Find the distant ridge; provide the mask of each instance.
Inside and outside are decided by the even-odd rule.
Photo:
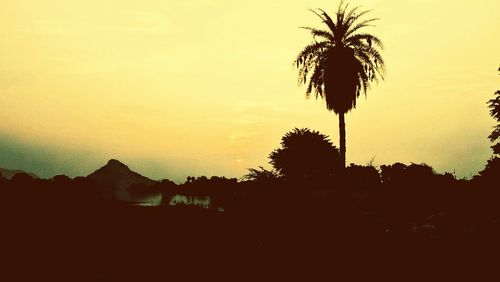
[[[10,180],[15,175],[19,173],[25,173],[29,175],[34,178],[36,178],[38,179],[39,177],[33,173],[31,173],[21,170],[11,170],[3,168],[0,168],[0,175],[1,175],[6,178]]]

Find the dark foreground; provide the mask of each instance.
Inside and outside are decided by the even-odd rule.
[[[469,232],[406,229],[395,226],[391,229],[351,210],[310,206],[307,210],[286,210],[271,212],[218,211],[191,207],[94,207],[86,209],[68,208],[49,208],[25,209],[4,206],[1,212],[2,275],[30,281],[45,279],[72,281],[83,279],[87,281],[116,281],[122,279],[141,281],[157,279],[163,281],[178,281],[172,278],[209,281],[226,280],[283,281],[292,278],[306,281],[331,280],[346,275],[353,279],[398,276],[405,280],[420,277],[427,280],[447,279],[456,275],[468,275],[478,281],[479,276],[493,273],[498,266],[500,254],[500,230],[493,226]]]
[[[352,280],[384,281],[395,276],[400,280],[449,281],[459,278],[471,281],[499,281],[497,270],[500,263],[500,158],[495,158],[479,176],[469,180],[457,180],[452,174],[437,174],[429,166],[396,164],[380,168],[351,165],[344,174],[324,179],[289,179],[277,178],[266,171],[257,171],[253,180],[243,181],[218,177],[189,178],[186,183],[179,185],[169,181],[156,182],[150,185],[133,185],[128,188],[129,195],[161,194],[163,201],[159,207],[136,207],[124,205],[107,180],[114,179],[115,173],[106,174],[105,181],[97,182],[89,177],[68,178],[61,175],[48,180],[35,179],[25,174],[14,175],[11,180],[0,179],[0,276],[9,276],[1,281],[121,281],[175,281],[179,279],[195,281],[245,280],[258,281],[286,281],[290,279],[306,281],[343,280],[339,278],[346,275]],[[209,209],[190,206],[170,206],[170,199],[176,195],[210,197]],[[127,175],[135,175],[124,166],[110,161],[111,171],[118,166]]]

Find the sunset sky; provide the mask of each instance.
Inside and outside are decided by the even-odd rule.
[[[338,147],[338,117],[327,111],[323,101],[305,98],[305,87],[297,85],[297,73],[293,61],[298,52],[313,39],[300,26],[322,27],[321,20],[307,9],[322,8],[333,15],[339,1],[255,0],[251,1],[209,0],[84,0],[0,0],[0,167],[27,170],[45,178],[64,173],[71,176],[87,175],[111,158],[119,159],[135,171],[154,179],[168,178],[181,182],[189,175],[241,177],[249,167],[267,166],[267,155],[278,146],[282,135],[295,127],[308,127],[330,136]],[[403,162],[427,163],[439,172],[454,171],[458,177],[470,177],[483,167],[492,153],[488,138],[495,121],[488,115],[486,102],[500,86],[497,69],[500,65],[500,1],[365,0],[350,2],[373,10],[371,16],[381,18],[376,27],[365,30],[379,36],[385,44],[386,80],[370,90],[366,99],[362,96],[355,110],[346,115],[347,131],[347,163],[365,164],[373,159],[375,165]]]

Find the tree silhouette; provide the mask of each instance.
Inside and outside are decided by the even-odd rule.
[[[321,180],[332,175],[333,172],[341,166],[340,161],[340,157],[338,149],[331,143],[328,136],[321,134],[317,131],[312,131],[306,128],[302,129],[295,128],[294,130],[285,134],[282,139],[281,144],[281,148],[275,150],[269,155],[270,163],[277,172],[287,180]]]
[[[262,183],[271,183],[279,179],[279,176],[277,172],[273,170],[268,170],[264,168],[261,166],[259,166],[259,169],[251,168],[248,169],[248,173],[242,177],[242,180],[259,182]]]
[[[495,142],[500,139],[500,89],[495,92],[496,97],[488,101],[488,106],[490,109],[490,115],[499,123],[494,127],[494,131],[489,135],[489,138],[491,142]],[[492,148],[495,154],[500,154],[500,143],[497,143],[492,146]],[[500,68],[497,70],[500,71]]]
[[[496,179],[496,181],[500,180],[500,158],[498,157],[491,157],[488,161],[485,167],[482,171],[479,172],[479,175],[484,178],[489,180]]]
[[[346,151],[345,134],[345,122],[344,115],[356,106],[356,100],[361,92],[366,93],[372,81],[378,82],[379,78],[383,79],[385,68],[384,61],[379,51],[384,48],[381,40],[373,35],[359,32],[361,29],[369,26],[378,18],[362,19],[362,17],[370,11],[360,11],[360,6],[348,10],[348,5],[341,2],[333,20],[327,13],[319,8],[319,12],[313,11],[329,29],[325,30],[307,27],[303,28],[310,31],[315,41],[308,45],[300,52],[295,61],[296,65],[299,70],[298,81],[302,84],[307,84],[306,96],[309,97],[312,92],[317,97],[325,98],[327,109],[339,115],[340,152],[343,165],[345,168],[345,155]]]

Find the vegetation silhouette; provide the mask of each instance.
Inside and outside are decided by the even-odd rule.
[[[242,177],[242,180],[247,181],[251,181],[261,183],[272,183],[277,181],[280,177],[276,171],[274,170],[268,170],[261,166],[260,165],[258,169],[253,168],[249,168],[247,174]]]
[[[355,262],[359,271],[363,258],[370,266],[382,260],[381,269],[395,270],[396,265],[380,258],[387,253],[395,260],[423,253],[423,258],[410,265],[421,270],[426,262],[441,266],[445,260],[438,256],[433,262],[432,248],[445,242],[459,241],[453,246],[465,258],[466,241],[476,249],[481,241],[492,251],[500,235],[500,164],[499,151],[500,125],[496,126],[489,138],[493,143],[494,155],[487,163],[484,169],[471,179],[457,179],[452,173],[438,173],[428,164],[405,164],[398,162],[377,167],[370,163],[366,165],[345,164],[345,130],[344,115],[355,107],[358,96],[384,74],[384,63],[376,48],[383,48],[379,39],[372,35],[356,32],[376,19],[357,21],[367,13],[356,8],[349,10],[341,4],[333,19],[322,10],[317,14],[328,27],[329,31],[307,28],[314,36],[324,39],[308,46],[298,55],[299,81],[308,85],[307,95],[313,94],[326,99],[327,109],[339,114],[340,150],[333,145],[328,136],[307,128],[296,128],[282,136],[280,147],[269,153],[269,163],[273,169],[251,168],[240,180],[221,176],[189,176],[184,183],[179,184],[167,179],[156,181],[138,174],[117,160],[112,160],[88,176],[70,177],[60,174],[50,179],[41,179],[27,173],[17,173],[10,178],[0,174],[0,221],[2,225],[2,254],[8,261],[2,264],[2,272],[11,269],[12,262],[21,261],[22,271],[14,270],[17,276],[30,272],[38,279],[46,272],[52,278],[66,272],[65,279],[78,275],[92,281],[97,279],[114,281],[121,279],[148,280],[150,275],[168,279],[176,271],[184,274],[198,272],[206,277],[211,269],[219,280],[230,268],[256,279],[269,278],[255,271],[260,267],[278,272],[281,280],[296,269],[304,270],[308,275],[322,269],[330,274],[342,268],[345,261]],[[500,90],[488,103],[491,116],[500,123]],[[152,195],[161,195],[161,205],[146,208],[136,205]],[[383,243],[404,241],[404,250],[391,253]],[[366,258],[366,250],[372,248],[374,255]],[[306,271],[307,263],[315,271]]]
[[[495,142],[500,140],[500,89],[495,92],[496,97],[488,101],[488,106],[490,110],[490,115],[496,120],[498,124],[495,126],[493,131],[489,136],[489,138],[491,142]],[[500,154],[500,142],[498,142],[492,146],[492,148],[494,152],[494,154]],[[500,73],[500,68],[498,70]]]
[[[306,96],[314,95],[325,99],[327,109],[339,115],[340,153],[344,168],[346,163],[345,120],[344,115],[356,107],[356,101],[361,93],[366,93],[372,82],[383,78],[385,67],[384,61],[379,50],[383,49],[383,44],[379,38],[371,34],[359,32],[364,28],[369,26],[378,18],[362,19],[369,11],[362,11],[359,6],[348,10],[348,3],[344,6],[342,1],[333,18],[320,8],[318,12],[313,11],[329,29],[324,30],[315,28],[303,27],[313,34],[314,42],[308,45],[300,52],[295,61],[296,66],[299,70],[298,81],[302,84],[307,84]]]
[[[490,115],[496,120],[497,124],[494,128],[492,133],[488,137],[491,142],[494,143],[491,147],[493,150],[493,155],[488,161],[484,169],[478,173],[478,175],[474,177],[474,180],[481,182],[482,185],[487,185],[493,189],[499,185],[500,181],[500,157],[499,159],[500,151],[500,90],[498,90],[494,93],[495,97],[487,102],[488,106]],[[500,73],[500,68],[498,70]]]
[[[275,169],[249,169],[248,175],[240,180],[215,176],[188,177],[184,183],[178,184],[166,179],[152,183],[137,182],[128,187],[132,195],[163,194],[162,206],[143,208],[107,196],[110,190],[89,177],[70,178],[61,174],[51,179],[36,179],[25,173],[16,174],[11,180],[0,178],[1,219],[7,229],[17,230],[12,234],[39,234],[43,229],[43,239],[24,241],[4,250],[7,257],[20,253],[31,254],[53,253],[57,259],[45,262],[41,257],[36,261],[40,265],[57,264],[60,269],[73,273],[87,273],[93,278],[99,275],[109,278],[131,278],[144,279],[145,269],[149,275],[158,275],[160,270],[171,270],[195,264],[207,264],[207,256],[223,268],[254,265],[256,261],[271,265],[278,256],[279,262],[288,265],[299,255],[315,263],[321,262],[317,253],[330,254],[323,263],[332,264],[336,256],[343,259],[357,250],[380,245],[385,240],[409,240],[413,242],[462,240],[492,242],[500,235],[500,192],[497,187],[500,170],[499,158],[490,161],[484,171],[471,180],[458,180],[451,173],[439,174],[426,164],[407,164],[397,163],[378,167],[350,164],[341,175],[336,173],[333,165],[320,166],[323,154],[330,154],[337,162],[337,169],[341,167],[339,153],[323,134],[307,129],[296,129],[283,135],[283,140],[296,140],[274,151],[293,164],[298,154],[291,149],[299,147],[300,153],[322,154],[304,159],[312,163],[296,167],[283,174]],[[191,200],[172,205],[171,202],[178,194]],[[107,183],[124,183],[105,174]],[[18,243],[20,237],[8,237],[5,241]],[[242,254],[249,254],[245,263],[241,261]],[[161,259],[146,254],[162,254]],[[291,250],[296,256],[283,255]]]
[[[340,161],[339,150],[333,145],[328,136],[321,134],[317,131],[312,131],[307,128],[300,129],[296,128],[290,132],[286,133],[281,140],[281,148],[276,149],[269,155],[270,163],[280,176],[289,181],[298,181],[302,182],[307,181],[321,181],[332,176],[335,172],[340,170],[341,165]]]

